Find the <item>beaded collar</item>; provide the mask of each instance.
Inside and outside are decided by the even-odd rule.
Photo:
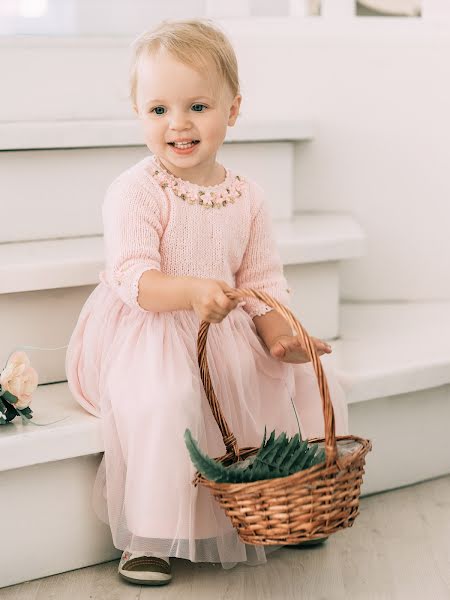
[[[182,179],[175,176],[166,169],[161,163],[156,156],[152,155],[152,173],[155,178],[163,189],[169,188],[176,195],[189,204],[198,204],[206,208],[220,208],[233,203],[242,195],[242,190],[244,185],[244,181],[239,175],[233,175],[227,168],[225,180],[221,183],[213,186],[202,186]]]

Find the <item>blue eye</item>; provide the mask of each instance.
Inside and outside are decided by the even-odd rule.
[[[151,112],[153,112],[158,115],[163,115],[166,109],[162,106],[157,106],[152,109]]]
[[[205,109],[207,108],[206,105],[198,103],[197,104],[193,104],[191,108],[196,112],[205,112],[201,109],[205,108]]]

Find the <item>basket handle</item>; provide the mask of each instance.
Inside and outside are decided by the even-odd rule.
[[[325,428],[325,453],[327,467],[337,461],[337,450],[334,412],[329,393],[328,385],[318,353],[307,332],[289,309],[267,294],[250,289],[235,289],[224,293],[231,299],[243,299],[247,297],[252,297],[262,301],[279,312],[288,322],[300,337],[306,347],[309,357],[312,362],[317,378],[321,397]],[[206,341],[210,323],[202,320],[199,330],[197,343],[198,361],[201,376],[206,395],[214,417],[220,429],[227,452],[239,459],[239,449],[237,441],[224,416],[213,388],[206,356]]]

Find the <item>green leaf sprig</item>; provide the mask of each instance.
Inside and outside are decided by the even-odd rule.
[[[298,432],[290,439],[284,431],[276,438],[274,430],[266,441],[266,428],[262,443],[257,453],[242,461],[237,462],[227,466],[217,461],[201,451],[190,430],[186,429],[184,437],[192,462],[197,469],[206,479],[221,483],[245,483],[288,476],[301,470],[305,470],[325,460],[325,453],[323,449],[319,449],[317,443],[310,444],[302,439]]]

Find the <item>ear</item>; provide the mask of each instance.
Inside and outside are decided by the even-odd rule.
[[[231,105],[229,114],[228,125],[233,127],[235,123],[239,114],[240,104],[241,106],[242,96],[239,94],[237,94],[234,99]]]

